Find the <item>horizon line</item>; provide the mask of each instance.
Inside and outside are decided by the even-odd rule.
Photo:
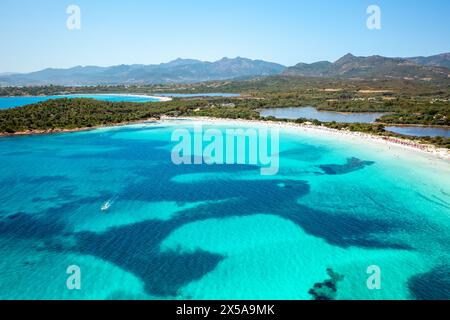
[[[350,55],[357,57],[366,57],[379,56],[387,58],[396,59],[404,59],[426,57],[430,57],[442,55],[446,54],[450,54],[450,51],[446,52],[442,52],[434,54],[428,55],[410,56],[406,57],[398,56],[386,56],[378,54],[368,55],[356,55],[349,52],[340,57],[333,61],[327,60],[317,60],[313,62],[299,62],[293,65],[286,65],[282,63],[267,60],[260,58],[255,59],[242,56],[239,55],[232,58],[225,56],[217,60],[212,61],[208,60],[204,60],[193,58],[185,58],[179,57],[165,62],[155,63],[125,63],[110,65],[97,65],[93,64],[81,65],[76,65],[69,67],[47,67],[40,69],[25,72],[5,71],[0,71],[0,76],[15,75],[26,74],[44,71],[47,70],[68,70],[73,69],[79,67],[84,68],[91,67],[106,68],[110,68],[120,66],[156,66],[166,64],[180,60],[193,60],[204,63],[213,63],[218,62],[225,59],[233,60],[238,59],[247,59],[253,61],[260,61],[277,64],[287,68],[292,67],[296,65],[301,63],[308,64],[313,64],[319,62],[329,62],[333,63],[337,61],[341,58],[345,56]]]

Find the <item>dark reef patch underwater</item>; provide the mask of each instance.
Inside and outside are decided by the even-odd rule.
[[[412,277],[408,283],[409,288],[416,299],[421,300],[450,300],[450,265],[443,265],[437,267],[429,272]],[[434,290],[429,290],[430,286],[434,288]]]
[[[339,274],[335,272],[330,268],[328,268],[327,271],[329,278],[321,283],[316,283],[313,287],[308,293],[312,295],[315,300],[334,300],[336,296],[337,292],[337,284],[343,280],[344,276]]]
[[[332,175],[345,174],[350,173],[357,170],[360,170],[367,166],[372,165],[375,163],[372,161],[363,161],[357,158],[353,157],[348,159],[347,160],[346,164],[342,165],[334,164],[322,165],[318,166],[327,174]]]
[[[26,281],[35,281],[25,268],[32,264],[36,271],[46,273],[45,264],[34,262],[47,255],[85,264],[86,257],[133,275],[142,283],[143,292],[116,281],[114,291],[80,292],[78,298],[136,297],[153,298],[215,298],[208,290],[219,286],[224,295],[217,298],[277,298],[269,293],[274,292],[287,299],[309,299],[308,291],[313,283],[319,284],[310,291],[315,298],[348,298],[353,292],[344,285],[365,272],[355,268],[376,263],[378,259],[399,274],[397,283],[394,275],[386,280],[396,291],[380,297],[448,298],[449,268],[432,269],[433,256],[446,260],[449,247],[441,244],[450,238],[447,220],[442,226],[434,220],[423,223],[422,209],[427,208],[435,215],[446,208],[419,197],[414,198],[410,206],[404,197],[392,204],[388,203],[392,190],[378,190],[376,194],[367,194],[367,185],[386,186],[385,181],[364,172],[367,166],[376,171],[380,161],[361,161],[368,156],[349,149],[359,158],[336,152],[329,146],[317,147],[309,140],[308,144],[283,138],[280,163],[282,174],[271,178],[261,178],[258,166],[242,165],[195,165],[179,166],[172,164],[170,134],[174,127],[149,124],[79,133],[0,140],[0,249],[5,265],[0,265],[0,298],[27,298]],[[254,241],[253,245],[230,243],[226,235],[222,240],[223,251],[208,250],[208,230],[195,229],[204,222],[213,221],[218,224],[236,219],[236,226],[233,230]],[[251,229],[239,230],[240,219],[258,217],[263,214],[273,217],[282,229],[273,229],[270,233],[260,234]],[[182,246],[161,250],[165,241],[187,227],[194,228],[189,237],[201,244],[191,249],[189,239],[178,239]],[[48,274],[49,288],[45,289],[44,297],[57,299],[73,297]],[[23,281],[12,291],[7,288],[6,264],[14,266]],[[248,259],[261,259],[260,270],[248,270],[254,278],[240,278],[240,267],[245,268]],[[293,289],[280,285],[294,273],[307,274],[300,284],[292,284]],[[276,274],[269,271],[283,263],[299,264],[298,270]],[[322,283],[324,269],[330,266],[347,277],[338,290],[336,284],[342,279],[328,269],[330,279]],[[305,256],[301,248],[304,242],[317,246],[311,252],[329,252],[315,257]],[[252,287],[252,283],[263,282],[262,275],[271,280],[265,296],[258,296],[264,288]],[[363,280],[352,298],[370,298]],[[414,241],[414,237],[441,245],[434,248],[424,248]],[[402,275],[402,265],[418,259],[419,263]],[[343,193],[322,195],[330,185]],[[242,288],[228,288],[227,283],[232,280],[243,284]],[[289,256],[276,251],[285,245],[292,250]],[[342,208],[330,205],[337,196],[342,198]],[[101,207],[106,200],[112,203],[107,212],[102,212]],[[362,197],[372,204],[373,210],[360,204]],[[309,174],[314,167],[322,169],[325,174]],[[34,243],[25,250],[19,246],[28,241]],[[393,214],[395,210],[406,213],[404,216]],[[302,164],[296,161],[305,153]],[[280,240],[282,235],[294,240]],[[28,248],[35,257],[28,257]],[[104,283],[114,281],[114,275]],[[17,240],[17,248],[10,245]]]

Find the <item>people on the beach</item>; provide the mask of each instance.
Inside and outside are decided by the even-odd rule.
[[[401,144],[401,145],[410,147],[417,148],[423,150],[427,150],[428,147],[425,145],[413,142],[414,141],[404,140],[392,137],[383,137],[383,140],[385,140],[392,143]]]

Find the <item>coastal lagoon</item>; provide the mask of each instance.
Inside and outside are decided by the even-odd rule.
[[[162,101],[165,98],[184,98],[207,97],[236,97],[240,96],[239,94],[219,93],[183,94],[178,94],[164,93],[157,96],[136,95],[128,94],[75,94],[63,95],[41,96],[24,96],[0,97],[0,110],[24,106],[49,100],[54,99],[71,98],[69,99],[78,98],[86,98],[112,102],[133,102],[138,103]]]
[[[450,167],[448,162],[423,153],[346,137],[322,134],[317,131],[280,127],[278,175],[262,176],[258,165],[175,165],[171,160],[173,130],[183,128],[193,133],[193,123],[187,120],[158,122],[72,133],[0,138],[0,299],[312,299],[308,292],[314,285],[328,279],[327,267],[344,276],[337,286],[336,299],[450,299]],[[68,266],[78,266],[81,271],[81,290],[67,290]],[[204,123],[203,127],[219,129],[225,137],[227,128],[246,128],[268,124]],[[381,289],[372,290],[366,285],[371,265],[381,269]]]
[[[139,103],[146,102],[154,102],[162,100],[157,97],[153,97],[140,95],[102,94],[72,94],[70,95],[64,95],[42,96],[24,96],[4,97],[0,97],[0,109],[6,109],[28,105],[54,99],[60,99],[67,98],[71,99],[78,98],[83,98],[94,99],[103,101],[116,102],[135,102]]]
[[[388,131],[404,135],[411,136],[419,136],[423,137],[427,136],[434,137],[439,136],[446,137],[450,137],[450,129],[448,128],[429,127],[421,126],[390,126],[385,128]]]
[[[242,96],[240,94],[228,93],[203,93],[187,94],[167,93],[158,93],[158,96],[168,97],[179,98],[189,98],[208,97],[222,97],[227,98],[238,97]]]
[[[293,107],[291,108],[276,108],[264,109],[260,110],[260,115],[264,117],[268,117],[270,116],[281,119],[296,119],[303,118],[313,120],[318,120],[324,122],[332,122],[332,121],[344,123],[374,123],[376,119],[380,118],[387,113],[344,113],[329,111],[320,111],[313,107]]]

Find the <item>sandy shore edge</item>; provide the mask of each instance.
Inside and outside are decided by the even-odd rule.
[[[213,124],[231,124],[254,125],[262,125],[268,127],[278,127],[281,129],[307,131],[315,133],[343,137],[355,138],[365,143],[374,143],[381,144],[388,147],[397,147],[403,149],[433,156],[450,162],[450,150],[443,148],[439,148],[433,145],[427,144],[420,144],[412,140],[385,136],[378,136],[367,133],[348,131],[329,128],[322,126],[318,126],[310,124],[300,124],[291,122],[271,121],[236,119],[230,119],[206,117],[182,117],[178,118],[168,117],[162,117],[160,122],[182,120],[188,120],[202,122],[207,122]]]
[[[299,124],[291,122],[251,120],[203,117],[161,117],[160,119],[154,118],[147,119],[115,124],[102,125],[91,127],[68,129],[33,130],[11,133],[12,134],[0,133],[0,137],[8,137],[32,135],[65,133],[85,131],[89,131],[97,129],[130,125],[137,124],[142,124],[148,122],[155,122],[160,123],[187,120],[201,122],[205,122],[213,124],[225,124],[262,125],[268,127],[278,127],[282,129],[308,131],[328,135],[334,135],[340,137],[356,138],[365,143],[376,143],[388,146],[396,147],[429,155],[448,161],[450,161],[450,150],[444,148],[440,148],[427,144],[420,144],[412,140],[406,139],[395,138],[384,136],[378,136],[360,132],[354,132],[346,130],[340,130],[309,124]]]
[[[143,124],[147,122],[157,122],[161,120],[157,118],[147,118],[149,119],[140,120],[125,122],[114,124],[110,124],[87,127],[68,129],[58,129],[36,130],[32,130],[22,131],[11,133],[0,133],[0,137],[8,137],[23,136],[42,135],[49,134],[70,133],[88,131],[92,131],[98,129],[111,128],[130,125]]]

